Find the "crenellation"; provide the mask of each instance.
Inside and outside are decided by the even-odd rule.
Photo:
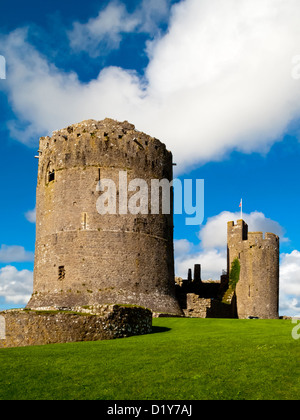
[[[257,245],[258,244],[262,244],[264,240],[264,237],[263,232],[249,232],[248,234],[248,238],[247,243],[248,241],[248,247],[250,247],[250,248]]]
[[[280,242],[279,238],[276,234],[267,232],[265,235],[265,239],[266,243],[267,241],[273,243],[276,247],[276,244],[279,248],[279,242]]]

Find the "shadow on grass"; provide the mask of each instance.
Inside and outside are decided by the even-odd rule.
[[[171,328],[157,326],[153,326],[152,328],[152,332],[149,334],[153,334],[167,332],[171,330]]]

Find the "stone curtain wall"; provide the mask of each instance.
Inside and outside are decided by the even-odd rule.
[[[116,305],[104,305],[90,310],[86,308],[75,308],[83,312],[65,311],[54,311],[16,310],[12,310],[1,312],[0,315],[3,324],[5,319],[5,339],[0,337],[0,348],[16,347],[86,341],[93,341],[113,339],[151,333],[152,329],[152,314],[150,310],[139,307],[128,307]]]

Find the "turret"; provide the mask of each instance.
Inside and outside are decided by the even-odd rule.
[[[237,258],[239,259],[241,268],[239,281],[236,287],[237,309],[239,319],[240,318],[256,317],[263,318],[278,318],[279,284],[279,237],[271,233],[266,233],[265,239],[262,232],[248,232],[248,226],[243,220],[239,220],[235,226],[234,222],[228,222],[228,273],[230,273],[231,263]]]

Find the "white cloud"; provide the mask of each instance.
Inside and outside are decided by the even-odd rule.
[[[166,19],[168,15],[170,4],[170,0],[143,0],[132,13],[128,13],[125,5],[119,1],[114,0],[103,9],[99,13],[97,17],[89,19],[87,23],[74,22],[72,30],[68,32],[71,47],[75,52],[87,51],[91,57],[97,57],[104,54],[108,51],[119,49],[124,34],[136,32],[141,32],[153,34],[158,31],[158,24]]]
[[[22,262],[32,262],[34,259],[34,254],[35,253],[26,251],[23,246],[13,246],[1,245],[0,252],[0,261],[1,263]]]
[[[18,117],[18,121],[10,121],[9,126],[12,136],[27,144],[37,144],[38,137],[49,133],[57,129],[79,121],[92,118],[99,119],[109,116],[123,120],[130,119],[127,111],[141,105],[140,98],[141,93],[138,79],[133,72],[128,72],[116,67],[110,67],[103,70],[99,75],[98,79],[86,84],[81,83],[75,73],[68,73],[60,72],[55,66],[50,64],[35,48],[25,41],[26,35],[26,29],[18,29],[5,38],[4,43],[7,59],[9,63],[9,76],[6,81],[5,85],[13,110]]]
[[[201,264],[201,268],[202,272],[201,275],[203,280],[211,279],[216,280],[220,279],[222,272],[222,270],[226,270],[227,264],[226,254],[225,250],[212,249],[206,250],[202,250],[198,249],[191,253],[185,252],[182,248],[181,251],[183,253],[179,253],[177,247],[179,241],[175,241],[175,252],[177,248],[177,252],[175,255],[175,271],[176,275],[185,279],[187,278],[188,270],[190,267],[193,270],[195,264]],[[192,249],[192,244],[189,244],[189,248]]]
[[[22,30],[14,31],[2,40],[8,65],[6,84],[9,99],[18,121],[10,124],[11,134],[21,141],[28,143],[51,131],[88,118],[102,119],[107,117],[134,122],[137,128],[161,139],[174,154],[180,172],[200,162],[220,158],[233,149],[244,151],[266,151],[271,144],[282,136],[293,119],[300,116],[300,84],[292,78],[292,59],[300,50],[300,3],[296,0],[184,0],[172,6],[167,34],[148,43],[149,64],[145,78],[140,78],[135,72],[113,67],[105,68],[96,79],[86,83],[81,82],[74,72],[63,72],[53,65],[26,41],[26,33]],[[119,45],[121,31],[139,31],[147,21],[145,12],[135,29],[133,17],[137,16],[136,12],[129,14],[121,3],[112,3],[94,20],[74,26],[73,41],[82,39],[84,48],[90,48],[89,41],[83,40],[86,30],[94,43],[99,30],[98,41],[111,32],[112,48]],[[153,0],[150,22],[154,22],[156,13],[164,13],[158,2]],[[109,14],[105,25],[97,25],[103,18],[103,13]],[[117,12],[115,23],[109,17]]]
[[[169,33],[162,39],[151,46],[150,51],[152,59],[147,70],[147,75],[150,82],[149,91],[160,99],[162,105],[158,118],[164,118],[164,126],[159,126],[160,136],[168,139],[170,127],[174,126],[173,138],[175,145],[175,153],[180,147],[181,159],[190,161],[192,153],[199,160],[222,156],[225,151],[234,148],[244,151],[263,150],[275,139],[281,136],[288,124],[299,112],[299,91],[291,77],[291,58],[295,50],[299,49],[299,24],[300,4],[292,0],[284,2],[277,0],[209,0],[205,1],[187,0],[174,7]],[[187,140],[191,148],[186,147]]]
[[[218,215],[208,219],[206,224],[202,226],[199,235],[202,247],[207,248],[222,248],[226,247],[227,241],[227,222],[239,220],[241,216],[239,212],[235,213],[224,211]],[[248,225],[249,231],[256,232],[258,231],[275,233],[280,237],[281,241],[285,242],[289,240],[284,236],[285,232],[278,222],[272,220],[266,217],[263,213],[255,211],[249,214],[243,214],[243,218]]]
[[[167,22],[170,16],[170,6],[171,0],[143,0],[141,4],[137,8],[135,12],[138,17],[139,15],[140,23],[139,32],[142,32],[152,34],[157,34],[159,30],[158,27],[160,23]]]
[[[190,253],[192,246],[192,245],[189,241],[185,239],[180,239],[182,240],[175,240],[174,247],[174,254],[175,258],[181,258],[181,257]]]
[[[115,1],[108,4],[106,8],[100,12],[96,18],[91,18],[88,22],[84,24],[77,22],[73,23],[73,29],[68,34],[71,47],[76,51],[88,51],[91,56],[94,57],[100,56],[102,52],[100,47],[110,50],[119,48],[122,37],[122,33],[126,33],[133,32],[139,23],[136,17],[129,15],[124,4]]]
[[[25,213],[25,218],[31,223],[36,223],[36,208],[34,209],[29,211]]]
[[[289,254],[281,254],[280,275],[280,306],[283,313],[290,316],[300,316],[300,251],[295,250]]]
[[[0,296],[5,298],[6,302],[17,304],[26,304],[29,300],[32,293],[33,287],[33,274],[31,271],[25,270],[18,271],[15,267],[11,266],[7,266],[0,269]]]

